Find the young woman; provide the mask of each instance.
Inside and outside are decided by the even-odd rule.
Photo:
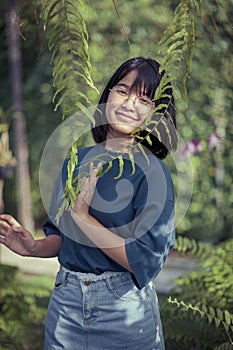
[[[58,256],[61,267],[58,273],[48,308],[45,330],[45,350],[64,349],[111,350],[109,349],[159,350],[164,349],[164,343],[158,303],[153,280],[160,271],[169,252],[174,245],[174,197],[172,181],[168,170],[162,160],[171,149],[175,149],[177,141],[175,129],[176,124],[174,102],[171,86],[167,86],[161,99],[153,100],[163,74],[159,70],[159,64],[152,59],[140,57],[128,60],[119,67],[108,82],[103,92],[94,116],[95,122],[92,132],[96,145],[77,150],[78,162],[74,172],[74,178],[81,190],[71,211],[65,211],[56,224],[55,217],[63,199],[67,176],[67,159],[55,182],[48,221],[44,225],[45,238],[37,240],[11,216],[6,214],[0,216],[0,242],[16,253],[26,256],[47,257]],[[155,132],[149,132],[155,127]]]

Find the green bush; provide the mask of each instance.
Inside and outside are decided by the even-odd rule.
[[[198,242],[182,237],[178,237],[176,246],[181,256],[194,256],[198,258],[197,269],[175,280],[176,287],[172,290],[171,295],[168,299],[162,298],[161,303],[161,313],[163,321],[166,345],[167,350],[224,350],[232,349],[233,329],[233,289],[232,268],[233,246],[233,240],[229,240],[216,246],[209,243]]]
[[[47,307],[50,290],[36,286],[33,286],[28,283],[25,283],[18,278],[18,269],[15,267],[5,265],[1,265],[0,270],[0,341],[0,348],[3,350],[41,350],[43,347],[43,332],[45,315]]]

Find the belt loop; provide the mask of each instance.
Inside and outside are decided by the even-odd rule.
[[[68,272],[61,266],[60,270],[62,279],[62,282],[65,286],[67,282],[68,277],[67,279],[68,275]]]
[[[66,285],[68,280],[68,272],[66,271],[64,271],[64,285]]]
[[[107,287],[111,292],[114,288],[111,278],[111,276],[108,276],[105,280]]]

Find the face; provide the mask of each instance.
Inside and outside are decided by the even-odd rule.
[[[109,124],[109,132],[108,137],[124,137],[128,136],[132,133],[134,129],[138,127],[144,122],[150,111],[154,106],[151,100],[147,96],[141,95],[139,96],[134,93],[136,92],[130,92],[130,89],[133,84],[137,73],[134,71],[132,71],[127,75],[115,86],[113,88],[110,92],[107,102],[106,109],[106,117]]]

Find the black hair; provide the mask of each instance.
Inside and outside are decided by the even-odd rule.
[[[167,84],[161,98],[157,100],[154,100],[156,91],[165,72],[160,72],[160,64],[152,58],[137,57],[128,60],[119,67],[112,76],[106,85],[99,100],[98,106],[94,114],[95,124],[92,130],[93,137],[96,143],[101,143],[105,141],[108,133],[108,123],[105,113],[105,109],[109,94],[111,89],[116,85],[128,74],[133,70],[137,73],[133,84],[130,89],[140,94],[143,90],[143,94],[147,96],[155,101],[155,105],[157,106],[161,105],[161,108],[151,115],[151,121],[158,121],[156,128],[156,136],[154,130],[151,134],[148,130],[154,128],[154,124],[147,125],[147,131],[142,128],[136,136],[136,137],[142,145],[154,154],[161,159],[164,159],[171,150],[175,150],[177,146],[176,121],[176,115],[173,91],[170,83]],[[151,140],[146,139],[147,134]]]

